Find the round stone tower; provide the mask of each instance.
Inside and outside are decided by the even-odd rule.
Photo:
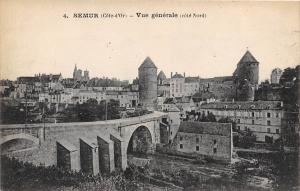
[[[237,67],[233,74],[235,89],[236,87],[236,97],[235,99],[239,101],[250,101],[254,99],[254,94],[255,90],[257,87],[259,79],[259,63],[249,51],[247,50],[237,65]]]
[[[139,93],[140,103],[144,106],[146,107],[150,107],[154,108],[156,100],[157,100],[157,68],[153,62],[149,57],[147,57],[138,69],[139,83]]]
[[[258,84],[259,78],[259,63],[249,51],[247,49],[247,51],[241,59],[237,65],[237,67],[233,75],[235,78],[236,83],[240,84],[241,83],[246,79],[249,83],[254,85]]]

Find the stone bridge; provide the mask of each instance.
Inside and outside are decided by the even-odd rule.
[[[1,149],[1,153],[16,157],[23,161],[31,162],[36,165],[56,165],[62,168],[94,174],[111,172],[115,170],[124,170],[127,166],[127,153],[134,152],[150,153],[155,151],[157,143],[167,143],[169,128],[165,123],[168,119],[166,113],[158,112],[153,113],[137,117],[105,121],[87,122],[65,123],[30,124],[4,125],[0,125]]]

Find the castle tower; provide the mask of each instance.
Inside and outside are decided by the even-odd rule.
[[[241,101],[250,101],[254,100],[254,94],[259,78],[259,63],[255,58],[250,52],[248,49],[239,62],[238,61],[237,67],[233,74],[236,92],[236,100]]]
[[[239,62],[238,61],[237,67],[234,73],[233,74],[236,83],[238,84],[242,83],[245,79],[248,80],[249,83],[254,85],[258,84],[259,78],[259,63],[251,53],[247,50],[246,52]]]
[[[153,108],[157,99],[157,68],[153,62],[149,57],[147,57],[138,69],[139,83],[139,91],[140,103],[144,106]]]

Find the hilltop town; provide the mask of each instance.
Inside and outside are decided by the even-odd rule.
[[[266,178],[271,181],[273,174],[264,174],[270,165],[265,165],[270,157],[284,154],[288,158],[295,155],[298,146],[299,136],[299,85],[300,67],[280,69],[275,67],[270,73],[270,80],[259,82],[259,62],[248,49],[236,65],[236,69],[226,76],[220,76],[209,78],[202,78],[200,72],[198,76],[189,76],[185,73],[158,71],[158,67],[150,57],[145,58],[137,70],[137,78],[131,83],[127,80],[103,78],[90,78],[88,69],[83,71],[75,65],[72,78],[65,78],[60,74],[36,74],[32,76],[19,76],[16,81],[1,80],[0,90],[1,100],[1,133],[2,137],[1,148],[2,153],[33,164],[53,165],[66,170],[82,171],[90,174],[113,173],[116,169],[124,170],[131,165],[144,168],[151,163],[148,156],[159,157],[168,157],[156,161],[165,161],[161,168],[168,168],[170,157],[175,157],[200,163],[204,166],[208,163],[226,165],[221,168],[217,166],[209,167],[207,176],[212,176],[212,168],[231,176],[233,167],[225,166],[235,164],[244,169],[243,173],[256,177]],[[183,187],[184,183],[175,184],[166,173],[162,179],[167,182],[168,178],[174,187]],[[12,142],[20,139],[30,141],[34,143]],[[161,176],[152,172],[152,178]],[[195,165],[190,169],[199,167]]]

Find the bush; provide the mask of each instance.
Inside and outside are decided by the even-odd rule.
[[[56,190],[58,189],[65,190],[66,187],[71,187],[75,188],[79,190],[128,190],[129,187],[131,191],[132,190],[136,190],[137,187],[135,183],[126,179],[123,173],[116,173],[112,175],[108,176],[103,176],[99,175],[95,176],[85,174],[81,172],[75,172],[65,171],[54,166],[47,167],[35,166],[29,163],[19,161],[13,158],[11,159],[5,156],[1,156],[1,188],[5,190],[12,190],[16,191],[21,190]]]

